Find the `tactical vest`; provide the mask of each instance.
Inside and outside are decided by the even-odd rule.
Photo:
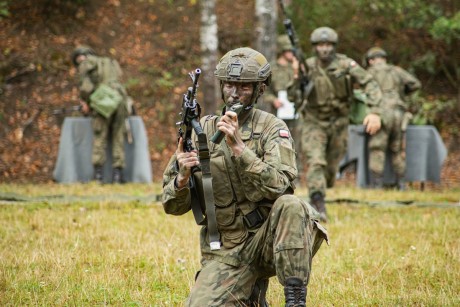
[[[307,103],[307,113],[312,112],[320,119],[324,119],[329,118],[333,115],[342,115],[346,116],[348,112],[351,95],[351,78],[349,72],[350,64],[352,60],[341,54],[336,54],[336,58],[332,61],[328,67],[324,68],[320,67],[319,62],[316,57],[312,57],[306,60],[309,72],[309,77],[314,83],[314,88]]]
[[[240,176],[244,176],[244,174],[239,174],[232,159],[231,150],[223,140],[220,144],[208,143],[211,155],[211,166],[217,222],[221,238],[222,245],[227,248],[232,248],[245,241],[250,232],[255,232],[267,217],[269,213],[272,201],[265,199],[263,194],[259,191],[250,186],[243,185]],[[246,146],[255,153],[260,158],[264,156],[263,143],[262,145],[263,132],[267,126],[277,118],[269,113],[254,109],[253,118],[248,120],[240,129],[241,134]],[[216,116],[209,116],[202,119],[201,123],[205,132],[208,136],[213,135],[217,130],[216,125],[220,117]],[[251,225],[252,221],[259,225]],[[197,182],[201,181],[197,178]]]
[[[392,65],[384,64],[378,64],[380,65],[375,65],[369,68],[368,72],[372,75],[379,85],[383,94],[383,98],[382,102],[385,108],[390,108],[399,105],[404,107],[405,105],[400,97],[399,92],[399,86],[401,82],[399,77],[397,73]]]

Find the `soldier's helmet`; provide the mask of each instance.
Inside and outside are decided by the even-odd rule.
[[[293,47],[290,40],[288,35],[279,35],[277,39],[277,52],[280,53],[284,52],[285,51],[290,51],[294,48]]]
[[[313,45],[326,42],[328,43],[337,44],[338,42],[338,35],[336,31],[331,28],[327,27],[320,27],[316,29],[311,33],[310,40]]]
[[[227,52],[220,60],[216,67],[214,74],[221,82],[260,82],[269,84],[271,75],[271,67],[264,55],[257,51],[248,47],[241,47]]]
[[[387,56],[387,54],[384,49],[383,49],[379,47],[373,47],[369,49],[366,54],[366,60],[373,59],[371,58],[381,57],[386,58]]]
[[[90,47],[88,46],[83,45],[76,47],[73,51],[71,57],[73,63],[76,67],[78,65],[77,60],[76,62],[78,56],[83,55],[96,55],[95,51]]]

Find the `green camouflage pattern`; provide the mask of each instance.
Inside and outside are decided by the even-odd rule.
[[[316,56],[307,59],[308,72],[310,80],[314,83],[314,89],[308,98],[308,102],[301,115],[300,121],[301,131],[301,146],[302,152],[306,157],[308,168],[306,176],[310,196],[317,192],[325,195],[326,188],[333,187],[339,163],[347,149],[348,129],[350,108],[353,101],[353,85],[351,79],[358,83],[367,98],[365,103],[370,113],[381,114],[380,106],[382,94],[378,85],[371,75],[353,60],[342,54],[336,54],[334,60],[326,67],[321,67]]]
[[[291,194],[294,190],[293,180],[297,177],[294,146],[293,141],[284,122],[272,115],[257,109],[252,109],[247,121],[240,125],[239,130],[246,147],[240,157],[231,156],[225,141],[218,145],[208,141],[211,158],[211,167],[218,228],[221,236],[222,246],[221,250],[211,251],[206,226],[202,227],[200,234],[202,261],[202,268],[187,302],[187,306],[237,306],[248,302],[257,280],[271,277],[276,275],[282,284],[287,276],[294,274],[308,283],[311,267],[311,259],[327,235],[326,231],[317,223],[318,214],[312,207]],[[166,214],[181,215],[191,210],[190,190],[188,187],[179,190],[175,188],[174,182],[177,172],[174,154],[164,172],[163,183],[163,204]],[[256,209],[260,211],[264,219],[263,224],[249,229],[243,217]],[[204,132],[209,136],[214,134],[219,117],[209,116],[201,120]],[[197,173],[198,185],[200,177]]]
[[[382,129],[369,140],[369,167],[371,171],[377,174],[383,174],[385,162],[385,156],[387,149],[391,152],[391,162],[396,175],[401,178],[405,175],[405,160],[403,144],[404,132],[404,127],[405,112],[408,108],[406,96],[420,88],[421,84],[419,80],[403,69],[397,66],[390,65],[382,62],[374,65],[368,68],[368,72],[371,73],[381,88],[383,93],[382,106]]]
[[[92,161],[93,165],[103,165],[106,160],[106,149],[108,141],[108,136],[111,135],[112,139],[111,138],[113,157],[112,166],[115,168],[124,168],[125,164],[124,141],[124,136],[126,132],[125,120],[129,117],[127,109],[127,94],[125,89],[119,80],[122,74],[119,66],[116,60],[92,55],[88,55],[86,59],[78,66],[80,97],[89,104],[91,94],[97,89],[100,84],[104,84],[108,85],[119,93],[123,99],[115,111],[107,118],[106,118],[94,110],[91,111],[93,132],[93,142]]]
[[[276,62],[271,63],[272,73],[272,77],[270,86],[268,86],[266,91],[262,98],[264,99],[258,103],[258,108],[268,112],[272,114],[276,115],[277,111],[273,104],[278,95],[278,91],[286,90],[288,94],[288,99],[293,102],[300,99],[300,88],[298,83],[294,77],[294,70],[291,64],[286,65],[282,65]]]

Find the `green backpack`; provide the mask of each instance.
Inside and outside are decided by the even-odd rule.
[[[90,96],[90,106],[100,114],[105,117],[108,118],[115,112],[119,105],[124,99],[118,90],[111,87],[110,84],[117,82],[121,74],[121,70],[116,60],[111,59],[107,57],[99,57],[97,63],[97,70],[100,82],[99,86],[97,88]]]

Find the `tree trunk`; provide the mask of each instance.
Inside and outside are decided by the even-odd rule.
[[[269,62],[276,60],[276,48],[277,26],[277,0],[256,0],[255,3],[256,6],[255,11],[257,23],[256,34],[256,43],[257,41],[256,49],[260,52],[265,55],[265,56]]]
[[[200,85],[203,93],[203,114],[214,114],[216,111],[217,102],[219,98],[217,82],[214,76],[214,72],[217,62],[218,41],[217,32],[218,28],[217,23],[217,19],[215,9],[215,0],[200,0],[201,8],[201,23],[200,38],[202,57],[202,72]]]

